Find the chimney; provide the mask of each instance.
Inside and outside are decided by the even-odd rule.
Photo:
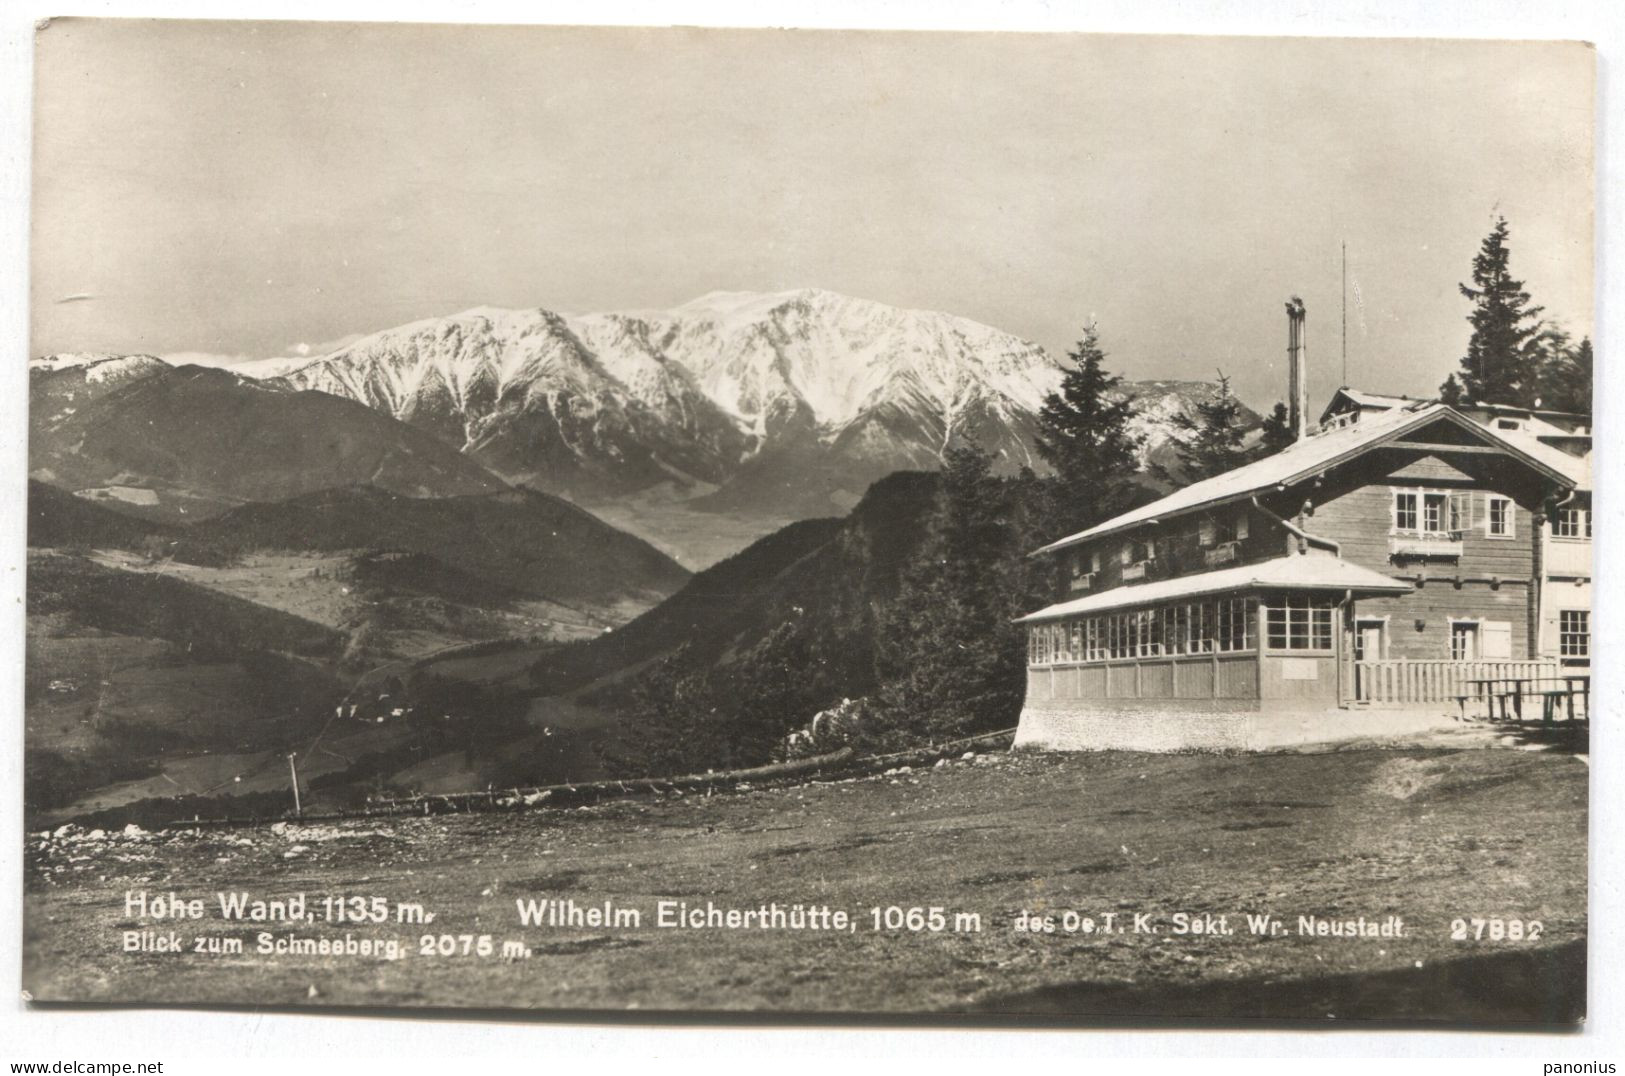
[[[1295,440],[1303,440],[1307,435],[1307,411],[1305,357],[1305,332],[1306,310],[1301,298],[1293,295],[1286,305],[1289,327],[1288,360],[1288,395],[1289,427],[1293,432]]]

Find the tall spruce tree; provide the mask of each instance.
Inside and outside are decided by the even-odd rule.
[[[1047,525],[1062,533],[1082,528],[1123,511],[1135,495],[1141,440],[1128,429],[1135,412],[1133,402],[1116,391],[1122,378],[1107,372],[1095,325],[1090,325],[1068,357],[1073,364],[1066,372],[1059,390],[1047,395],[1039,415],[1034,444],[1040,456],[1054,471],[1053,514]]]
[[[1541,358],[1539,316],[1544,308],[1531,306],[1531,296],[1510,272],[1509,228],[1506,219],[1501,216],[1485,239],[1473,263],[1472,284],[1459,284],[1461,294],[1475,303],[1468,319],[1473,329],[1459,372],[1459,398],[1464,402],[1533,406],[1537,395]],[[1441,399],[1452,395],[1449,380],[1441,388]]]
[[[898,744],[948,739],[1007,726],[1014,721],[1021,705],[1025,656],[1023,632],[1011,622],[1027,600],[1021,586],[1026,537],[1019,522],[1020,506],[1014,503],[1025,484],[1021,479],[1009,483],[992,475],[990,457],[974,445],[951,449],[945,456],[939,500],[926,541],[903,573],[899,594],[882,620],[876,668],[882,681],[882,741]]]
[[[1229,389],[1229,378],[1221,373],[1216,391],[1207,399],[1196,404],[1197,415],[1178,414],[1173,418],[1175,449],[1185,481],[1198,481],[1224,473],[1248,461],[1248,454],[1243,445],[1247,427],[1241,421],[1241,403]]]

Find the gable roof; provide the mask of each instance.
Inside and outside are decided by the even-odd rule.
[[[1440,420],[1451,422],[1566,488],[1577,484],[1571,473],[1573,456],[1566,465],[1556,459],[1565,453],[1530,440],[1515,442],[1440,403],[1413,402],[1408,406],[1370,415],[1359,422],[1307,437],[1268,457],[1174,491],[1156,501],[1039,548],[1032,555],[1053,552],[1093,538],[1200,509],[1236,501],[1277,486],[1290,485],[1336,466],[1416,429]]]
[[[1258,563],[1147,583],[1117,587],[1096,594],[1058,603],[1019,618],[1017,623],[1034,622],[1184,598],[1238,590],[1280,588],[1344,591],[1351,590],[1367,594],[1396,594],[1412,592],[1414,585],[1328,554],[1293,554]]]
[[[1592,466],[1589,452],[1579,456],[1565,451],[1548,441],[1573,439],[1521,431],[1494,431],[1498,437],[1564,475],[1575,488],[1587,492],[1592,491]]]

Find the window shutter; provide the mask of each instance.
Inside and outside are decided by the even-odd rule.
[[[1249,517],[1244,509],[1242,512],[1238,513],[1235,525],[1235,539],[1245,541],[1249,535]]]
[[[1120,564],[1127,566],[1131,564],[1133,553],[1131,544],[1125,544],[1121,547],[1119,556]]]
[[[1480,639],[1480,656],[1484,659],[1510,659],[1512,655],[1511,642],[1511,622],[1484,621],[1481,626]]]
[[[1203,547],[1212,546],[1215,542],[1215,522],[1211,519],[1205,518],[1199,521],[1199,545]]]
[[[1473,525],[1473,497],[1470,492],[1458,491],[1450,494],[1450,529],[1454,531],[1466,531],[1471,529]]]

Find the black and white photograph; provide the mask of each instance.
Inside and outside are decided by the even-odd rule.
[[[21,987],[28,1002],[185,1007],[820,1019],[1100,1022],[1573,1030],[1586,1023],[1593,640],[1596,47],[1577,40],[433,24],[63,17],[35,26],[28,271],[25,623]]]

